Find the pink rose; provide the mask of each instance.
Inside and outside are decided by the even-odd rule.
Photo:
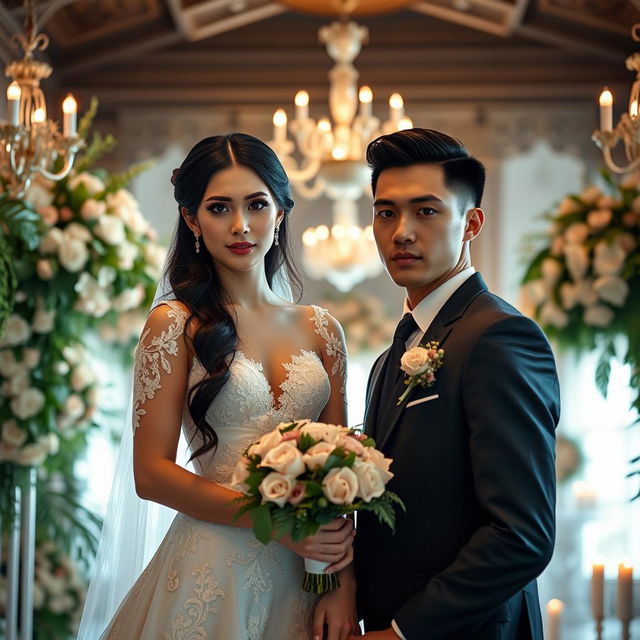
[[[305,467],[302,454],[298,449],[296,445],[291,442],[283,442],[268,451],[262,459],[259,465],[261,467],[269,467],[282,474],[286,474],[294,477],[299,475],[305,471]]]
[[[358,481],[354,472],[348,467],[332,468],[325,477],[322,483],[323,491],[324,495],[331,503],[339,505],[353,503],[358,490]]]
[[[263,498],[263,502],[273,502],[282,508],[290,495],[294,485],[293,479],[286,475],[276,472],[272,472],[264,478],[259,486],[259,490]]]
[[[295,506],[299,504],[306,496],[306,488],[303,482],[297,482],[294,486],[289,496],[288,501],[291,504]]]

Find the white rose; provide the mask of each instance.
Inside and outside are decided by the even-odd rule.
[[[128,241],[124,241],[117,247],[118,265],[120,269],[129,270],[133,268],[135,260],[138,255],[138,249],[136,245]]]
[[[120,312],[124,312],[137,307],[141,304],[144,299],[145,292],[142,285],[139,284],[134,287],[124,291],[113,299],[112,304],[114,310]]]
[[[47,434],[43,435],[38,438],[38,442],[45,450],[48,454],[53,455],[58,454],[60,442],[58,436],[52,432]]]
[[[282,435],[277,428],[261,437],[258,443],[256,443],[248,449],[248,455],[252,456],[257,455],[262,457],[273,448],[282,442]]]
[[[41,356],[41,351],[36,348],[25,348],[23,352],[23,362],[29,369],[33,369],[39,364]]]
[[[81,241],[85,243],[89,243],[92,239],[92,235],[88,228],[83,225],[76,222],[72,222],[66,226],[63,232],[65,236],[72,239]]]
[[[595,292],[599,298],[616,306],[622,307],[629,293],[629,287],[625,280],[615,276],[602,276],[594,281],[593,287]]]
[[[336,447],[343,447],[345,451],[350,452],[354,452],[358,456],[362,456],[365,448],[359,440],[350,435],[346,433],[342,433],[338,435],[335,441]]]
[[[46,281],[50,280],[54,275],[53,271],[53,267],[51,261],[47,259],[40,259],[36,264],[36,272],[39,278]]]
[[[590,212],[587,217],[587,221],[590,227],[598,231],[599,231],[605,228],[610,224],[612,217],[612,211],[609,209],[598,209]]]
[[[149,243],[144,246],[143,251],[144,258],[148,265],[144,272],[154,278],[158,279],[165,262],[167,253],[165,248],[159,245],[153,243]]]
[[[128,218],[125,222],[130,229],[137,235],[142,235],[146,234],[149,228],[149,223],[138,209],[135,209],[130,211]]]
[[[107,288],[111,284],[114,282],[117,276],[117,270],[114,268],[106,265],[102,265],[98,270],[97,277],[93,282],[97,281],[98,285],[103,288]]]
[[[62,354],[65,359],[70,365],[74,365],[82,361],[84,357],[84,350],[81,345],[66,345],[62,350]]]
[[[262,502],[272,502],[276,504],[280,507],[284,506],[294,486],[294,480],[289,476],[276,472],[272,472],[263,479],[259,486],[259,491],[263,498]]]
[[[23,369],[7,380],[3,386],[3,391],[9,396],[13,397],[18,395],[30,387],[30,377],[27,370]]]
[[[597,327],[607,327],[613,319],[614,313],[610,308],[604,305],[596,304],[585,309],[583,317],[585,324]]]
[[[263,457],[259,465],[261,467],[269,467],[280,473],[296,477],[305,471],[305,467],[302,455],[295,444],[290,441],[285,441],[270,449]]]
[[[100,286],[99,282],[86,272],[83,272],[80,277],[74,288],[79,295],[74,307],[77,310],[97,318],[102,317],[111,307],[110,291],[106,290]]]
[[[587,248],[583,245],[575,244],[567,244],[564,249],[565,257],[567,268],[573,280],[579,280],[585,276],[589,266],[589,256]]]
[[[559,328],[563,328],[567,326],[569,319],[568,315],[558,306],[553,302],[549,301],[543,305],[540,311],[540,320],[542,324],[550,325]]]
[[[429,368],[430,360],[428,350],[422,347],[413,347],[404,353],[401,358],[401,369],[410,376],[418,375],[424,372]]]
[[[55,309],[50,310],[46,310],[43,304],[37,304],[35,313],[32,322],[33,332],[40,334],[46,334],[51,332],[54,326],[56,314]]]
[[[58,227],[53,227],[49,229],[40,242],[39,251],[44,255],[52,254],[57,252],[65,237],[62,231]]]
[[[586,204],[594,204],[604,195],[598,187],[594,186],[590,186],[581,192],[579,198]]]
[[[585,279],[577,283],[577,293],[579,301],[584,307],[590,306],[597,303],[598,297],[593,287],[593,279]]]
[[[352,468],[357,478],[358,487],[357,496],[361,498],[366,502],[370,502],[374,498],[380,497],[385,492],[385,485],[379,471],[374,464],[367,462],[362,462],[356,459]]]
[[[72,420],[76,420],[82,416],[85,410],[85,405],[82,399],[79,395],[73,393],[68,396],[63,405],[63,413]]]
[[[565,231],[564,237],[567,243],[572,244],[582,244],[587,238],[589,234],[589,229],[587,225],[583,223],[578,222],[570,225]]]
[[[108,244],[116,246],[124,242],[126,238],[125,233],[125,228],[123,222],[118,218],[116,216],[107,214],[100,218],[94,228],[94,234]]]
[[[71,385],[74,391],[79,392],[85,389],[86,387],[95,382],[95,375],[92,368],[87,362],[84,362],[74,367],[71,376]]]
[[[616,243],[609,244],[604,241],[600,241],[596,246],[594,250],[594,272],[601,276],[610,275],[614,275],[618,273],[624,264],[627,255],[623,248]]]
[[[59,361],[54,364],[54,371],[60,375],[65,375],[69,373],[70,369],[69,365],[67,362],[63,361]]]
[[[569,197],[565,197],[560,203],[557,209],[557,215],[561,217],[568,214],[576,212],[580,207],[578,203],[574,199]]]
[[[342,430],[340,426],[328,424],[312,422],[308,422],[302,426],[299,430],[301,434],[306,434],[318,441],[322,440],[330,443],[334,442],[337,436]]]
[[[25,420],[37,414],[44,407],[45,401],[45,396],[38,388],[29,388],[24,390],[17,396],[11,400],[10,404],[12,412],[20,419]]]
[[[16,447],[22,446],[27,439],[28,435],[24,430],[20,428],[15,420],[12,419],[5,422],[2,426],[2,440],[7,443]]]
[[[53,202],[54,196],[51,187],[53,186],[53,182],[45,179],[40,176],[30,184],[24,197],[24,200],[37,210],[42,207],[49,206]]]
[[[547,295],[546,288],[542,279],[537,279],[526,282],[523,287],[525,295],[530,299],[533,305],[537,306],[546,299]]]
[[[17,452],[15,459],[18,464],[25,466],[38,466],[44,463],[47,456],[46,452],[40,444],[34,443],[24,447]]]
[[[10,315],[5,324],[4,331],[0,337],[0,346],[15,346],[25,342],[31,337],[31,329],[28,322],[20,316],[16,314]]]
[[[352,504],[358,492],[358,482],[357,477],[353,471],[348,467],[332,468],[324,478],[322,484],[324,496],[333,504]]]
[[[552,288],[558,281],[563,271],[563,266],[559,261],[552,258],[545,258],[541,264],[542,277],[547,287]]]
[[[89,195],[94,195],[103,191],[104,191],[105,187],[104,183],[97,177],[87,172],[83,172],[69,179],[67,185],[70,190],[73,191],[81,184],[83,183]]]
[[[7,377],[12,376],[23,368],[22,363],[17,362],[11,349],[0,350],[0,375]]]
[[[80,212],[81,217],[85,220],[96,220],[106,213],[107,206],[105,202],[101,200],[97,200],[90,198],[85,201],[82,205]]]
[[[321,441],[308,449],[302,456],[303,461],[307,468],[311,470],[315,470],[323,467],[330,454],[331,454],[336,447],[335,444]]]
[[[362,457],[366,461],[371,461],[379,470],[383,472],[382,478],[385,483],[393,477],[393,475],[390,471],[390,466],[392,462],[392,458],[385,458],[383,453],[373,447],[366,447]]]
[[[62,266],[69,272],[78,272],[84,267],[89,258],[89,252],[87,246],[83,241],[64,236],[61,244],[58,249],[58,258]]]
[[[126,189],[120,189],[116,192],[107,194],[106,201],[110,212],[121,217],[124,221],[129,212],[132,211],[138,210],[139,207],[137,202],[133,195]]]
[[[232,488],[242,492],[245,492],[249,489],[245,482],[249,475],[249,472],[247,467],[249,460],[243,456],[237,463],[234,469],[231,480]]]
[[[41,585],[35,583],[33,586],[33,603],[34,609],[38,610],[42,608],[45,602],[45,592]]]

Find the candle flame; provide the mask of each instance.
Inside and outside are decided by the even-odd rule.
[[[599,97],[599,102],[600,106],[612,106],[613,102],[613,97],[611,91],[606,87],[605,87]]]
[[[19,100],[21,96],[21,89],[17,82],[13,80],[9,85],[7,89],[7,100]]]
[[[309,104],[309,96],[308,92],[304,90],[301,90],[296,93],[294,101],[296,106],[301,106],[299,107],[305,106]]]
[[[77,102],[72,94],[67,94],[67,95],[62,104],[63,113],[68,114],[77,113]]]
[[[363,103],[371,103],[373,98],[373,94],[371,88],[365,85],[360,88],[359,93],[359,101]]]
[[[273,122],[274,126],[279,127],[285,126],[287,123],[287,117],[286,112],[282,109],[278,109],[274,114],[273,118]]]

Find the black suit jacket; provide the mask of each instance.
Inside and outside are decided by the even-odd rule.
[[[400,382],[392,398],[378,398],[388,353],[382,355],[370,375],[365,429],[385,455],[394,459],[391,469],[395,476],[387,486],[404,500],[407,512],[398,514],[395,535],[368,512],[360,512],[354,546],[359,609],[367,630],[385,629],[394,618],[407,640],[543,638],[535,579],[551,559],[555,533],[555,429],[559,416],[559,390],[554,359],[548,343],[538,326],[488,289],[480,275],[475,273],[456,290],[430,325],[421,342],[436,340],[445,351],[443,365],[436,373],[436,382],[429,388],[416,387],[399,407],[396,401],[406,387]]]

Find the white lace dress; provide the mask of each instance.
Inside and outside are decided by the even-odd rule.
[[[111,640],[308,640],[311,636],[311,622],[315,597],[302,591],[303,560],[274,540],[265,546],[257,541],[249,529],[204,522],[179,513],[152,559],[124,600],[101,638]],[[207,418],[219,437],[217,450],[196,459],[196,472],[220,485],[229,486],[233,468],[246,447],[281,422],[301,418],[317,419],[329,399],[331,382],[316,351],[302,350],[284,365],[287,374],[277,401],[260,365],[238,350],[230,366],[230,378],[209,408]],[[137,353],[134,386],[134,432],[144,411],[145,399],[152,398],[160,386],[160,367],[168,374],[187,315],[176,303],[167,303],[172,309],[167,313],[172,319],[171,327],[147,346],[143,337]],[[327,354],[335,358],[334,373],[344,378],[345,359],[340,342],[327,326],[327,311],[314,306],[315,331],[324,338]],[[189,377],[189,388],[203,377],[206,371],[195,359]],[[195,428],[185,407],[182,430],[189,442]],[[197,447],[200,441],[197,435],[192,446]]]

